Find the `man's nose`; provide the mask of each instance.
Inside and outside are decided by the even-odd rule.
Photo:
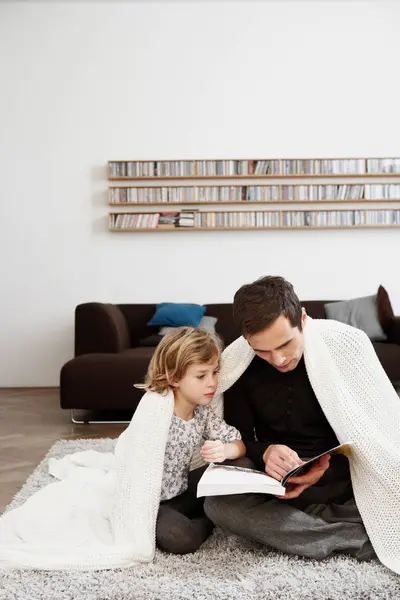
[[[276,366],[280,366],[284,363],[286,359],[284,355],[280,353],[276,353],[272,356],[273,364]]]

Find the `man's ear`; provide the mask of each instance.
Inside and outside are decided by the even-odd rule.
[[[305,309],[306,308],[302,307],[302,311],[301,322],[303,326],[307,318],[307,314]]]

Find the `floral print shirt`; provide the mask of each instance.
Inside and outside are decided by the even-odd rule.
[[[161,494],[161,502],[170,499],[186,491],[189,469],[193,454],[206,440],[220,440],[225,444],[241,438],[239,431],[226,423],[223,419],[216,415],[210,405],[205,406],[196,406],[194,413],[194,417],[187,422],[173,414],[171,421],[165,454]]]

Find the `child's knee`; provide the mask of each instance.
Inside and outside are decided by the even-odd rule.
[[[156,538],[157,546],[164,551],[176,554],[184,554],[196,552],[212,531],[212,524],[205,516],[195,519],[189,519],[182,514],[168,507],[160,507],[156,530]]]

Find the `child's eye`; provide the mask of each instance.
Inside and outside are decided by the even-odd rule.
[[[200,375],[196,377],[199,379],[204,379],[205,375]]]

